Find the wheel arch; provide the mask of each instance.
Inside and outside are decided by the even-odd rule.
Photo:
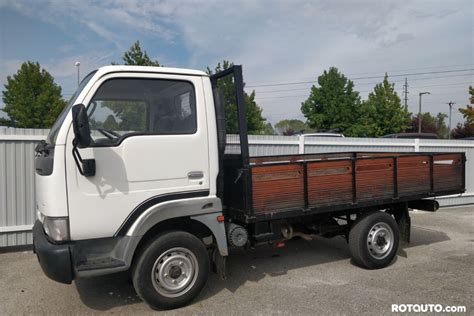
[[[133,260],[138,250],[150,240],[162,232],[173,230],[180,230],[188,232],[196,236],[201,239],[207,236],[212,236],[219,251],[222,256],[228,256],[228,250],[224,223],[217,220],[218,216],[222,215],[222,205],[220,199],[214,196],[209,196],[205,197],[201,197],[167,201],[163,203],[158,203],[149,207],[140,214],[129,227],[124,235],[138,238],[137,244],[129,255],[129,263]]]
[[[136,253],[148,243],[159,235],[164,232],[171,231],[182,231],[187,232],[197,237],[201,240],[206,237],[211,236],[215,239],[214,233],[207,226],[200,222],[196,220],[192,219],[188,216],[184,217],[178,217],[169,219],[159,222],[152,227],[143,235],[138,243],[134,252]]]

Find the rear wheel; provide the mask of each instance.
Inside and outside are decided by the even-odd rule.
[[[368,269],[376,269],[383,268],[389,265],[396,255],[399,243],[399,231],[397,223],[391,215],[383,212],[375,212],[364,217],[357,221],[349,233],[349,248],[354,261],[359,265]]]
[[[165,232],[146,245],[138,256],[133,266],[132,271],[133,284],[138,295],[148,304],[155,309],[169,309],[184,306],[197,296],[207,281],[209,270],[209,256],[203,243],[196,237],[190,233],[179,231]]]

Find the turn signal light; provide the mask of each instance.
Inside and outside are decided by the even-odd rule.
[[[220,222],[224,222],[225,218],[224,215],[220,215],[218,216],[217,217],[217,221]]]

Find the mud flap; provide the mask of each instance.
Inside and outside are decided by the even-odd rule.
[[[400,240],[404,242],[405,243],[409,243],[410,241],[411,223],[411,219],[409,215],[408,206],[406,205],[402,205],[393,210],[392,214],[393,214],[397,223],[399,227],[400,236]]]
[[[217,248],[216,247],[213,251],[212,258],[212,266],[213,272],[217,274],[223,281],[227,278],[226,271],[226,259],[227,257],[222,256]]]

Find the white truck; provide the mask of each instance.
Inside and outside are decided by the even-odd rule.
[[[409,241],[410,224],[409,207],[433,211],[438,207],[436,201],[423,198],[464,192],[464,153],[345,153],[250,157],[249,152],[241,66],[235,66],[212,76],[200,71],[158,67],[122,66],[105,66],[87,75],[52,128],[46,140],[36,147],[36,173],[37,220],[33,229],[35,251],[45,275],[58,282],[71,283],[75,278],[90,277],[129,270],[138,295],[153,308],[167,309],[185,305],[198,295],[205,284],[211,266],[221,275],[225,276],[225,260],[231,248],[255,246],[264,243],[278,244],[297,236],[307,239],[314,235],[329,237],[341,235],[346,237],[355,263],[370,269],[386,267],[396,255],[400,238]],[[226,117],[238,122],[238,140],[226,149]],[[235,85],[234,100],[225,100],[220,92],[223,82]]]

